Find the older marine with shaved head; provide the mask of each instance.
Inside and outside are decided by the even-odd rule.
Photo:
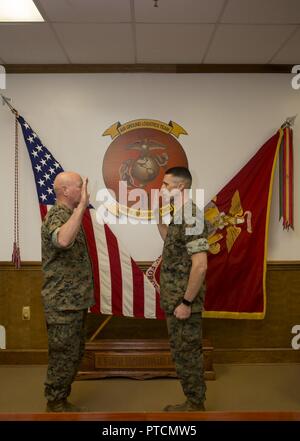
[[[42,260],[44,279],[42,291],[42,296],[45,313],[48,336],[48,364],[47,377],[45,383],[45,396],[47,400],[47,412],[74,412],[84,410],[66,400],[71,392],[71,387],[78,370],[85,348],[85,328],[87,309],[94,304],[92,271],[85,236],[81,225],[85,210],[89,204],[89,195],[87,189],[88,179],[82,179],[80,175],[74,172],[65,172],[58,174],[54,182],[54,189],[56,196],[56,203],[47,214],[42,225]]]

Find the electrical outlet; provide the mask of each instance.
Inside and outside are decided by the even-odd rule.
[[[22,320],[30,320],[30,306],[23,306],[22,311]]]

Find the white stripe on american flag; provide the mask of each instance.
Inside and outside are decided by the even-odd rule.
[[[122,309],[123,315],[132,317],[134,316],[133,311],[133,283],[132,274],[131,259],[129,255],[122,249],[122,246],[119,246],[120,259],[121,263],[122,279],[122,286],[123,290],[122,303]]]
[[[104,225],[98,223],[96,217],[96,210],[90,210],[94,232],[96,244],[99,266],[100,290],[100,297],[101,313],[112,315],[111,289],[111,271],[108,252],[107,243],[104,229]]]

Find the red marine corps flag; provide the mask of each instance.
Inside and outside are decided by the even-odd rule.
[[[264,318],[266,307],[266,290],[265,286],[266,270],[266,261],[269,217],[274,170],[278,153],[283,150],[283,157],[286,158],[283,174],[285,181],[282,199],[285,205],[282,212],[285,229],[293,226],[292,213],[292,142],[291,129],[287,127],[281,129],[265,143],[251,159],[211,201],[205,208],[205,219],[210,222],[212,229],[209,238],[210,250],[208,258],[208,270],[206,278],[206,292],[204,316],[216,318],[257,319]],[[159,287],[160,258],[148,269],[148,276],[158,290]]]
[[[211,317],[220,316],[230,318],[263,318],[265,314],[266,298],[265,286],[266,262],[269,216],[273,178],[277,155],[282,141],[282,129],[269,140],[239,172],[217,195],[206,207],[206,219],[212,223],[214,230],[210,237],[210,251],[207,278],[207,293],[205,305],[206,316]]]

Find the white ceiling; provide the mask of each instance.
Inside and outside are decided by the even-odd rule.
[[[153,0],[34,0],[37,6],[45,19],[45,23],[0,23],[0,64],[125,64],[130,63],[173,64],[198,64],[202,63],[217,64],[300,64],[300,0],[158,0],[159,7],[155,9]]]

